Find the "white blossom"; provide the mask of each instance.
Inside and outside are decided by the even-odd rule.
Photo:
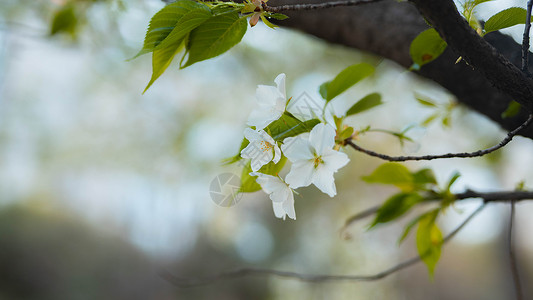
[[[287,102],[285,90],[285,79],[286,75],[282,73],[275,78],[276,87],[273,86],[259,85],[256,91],[256,99],[259,107],[253,110],[249,116],[247,124],[250,126],[255,126],[257,130],[263,129],[275,120],[279,119],[284,112]]]
[[[254,130],[250,128],[246,128],[244,131],[244,137],[249,141],[249,145],[241,151],[241,157],[251,159],[251,165],[252,171],[256,172],[264,165],[272,161],[277,164],[281,158],[281,151],[277,144],[271,136],[263,130]]]
[[[331,125],[320,123],[313,128],[308,137],[303,137],[299,136],[286,138],[283,142],[281,148],[284,154],[292,164],[290,172],[286,176],[285,180],[289,185],[293,189],[306,186],[313,184],[323,192],[332,197],[336,194],[336,188],[333,174],[350,161],[346,154],[332,149],[335,145],[335,130]]]
[[[256,181],[269,196],[272,201],[274,214],[278,218],[282,218],[285,220],[286,216],[292,219],[296,219],[294,204],[294,195],[292,190],[282,179],[277,176],[268,175],[255,172],[253,172],[249,175],[258,177]]]

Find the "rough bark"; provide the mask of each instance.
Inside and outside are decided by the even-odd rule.
[[[280,25],[300,30],[329,42],[344,45],[387,58],[405,67],[409,67],[412,63],[409,54],[410,43],[418,34],[429,27],[418,10],[419,8],[430,23],[434,24],[450,45],[443,55],[431,63],[422,67],[418,74],[434,81],[450,91],[462,103],[495,121],[508,131],[519,126],[527,117],[527,109],[522,109],[520,114],[512,118],[502,119],[501,114],[507,107],[510,100],[515,99],[531,108],[532,87],[530,79],[512,69],[521,65],[521,48],[513,39],[497,32],[486,35],[485,40],[488,44],[482,44],[486,51],[493,51],[486,46],[490,45],[499,51],[488,57],[476,57],[474,52],[463,53],[461,48],[470,48],[479,45],[479,40],[460,32],[462,25],[446,19],[448,16],[432,6],[438,6],[447,1],[413,0],[417,7],[411,3],[391,0],[354,7],[342,7],[316,11],[287,12],[290,18],[281,22]],[[268,6],[302,3],[302,0],[269,0]],[[498,78],[491,70],[495,68],[507,68],[512,77]],[[479,67],[475,69],[465,62],[455,63],[460,54],[464,56],[465,60]],[[533,126],[520,134],[533,139]],[[499,53],[515,66],[506,65],[506,61],[498,58]],[[465,38],[476,45],[464,45]],[[310,0],[305,3],[318,3],[324,1],[318,0]],[[460,35],[456,36],[457,31]]]

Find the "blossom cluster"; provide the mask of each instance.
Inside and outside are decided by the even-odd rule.
[[[247,123],[250,127],[244,129],[244,136],[250,142],[241,152],[241,157],[250,159],[251,175],[257,177],[256,181],[272,200],[275,217],[286,219],[286,216],[296,220],[294,205],[294,189],[314,184],[318,189],[332,197],[336,195],[336,188],[334,180],[334,173],[347,164],[349,160],[347,155],[335,149],[335,137],[337,133],[335,127],[329,124],[321,122],[316,125],[308,132],[286,138],[281,141],[276,141],[265,129],[284,114],[288,103],[285,90],[285,74],[279,74],[275,80],[276,86],[259,85],[256,91],[256,98],[258,107],[251,112]],[[284,155],[292,164],[290,170],[283,180],[278,174],[266,174],[259,172],[262,167],[271,162],[278,163]]]

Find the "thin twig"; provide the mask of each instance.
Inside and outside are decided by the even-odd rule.
[[[515,204],[514,200],[511,204],[511,211],[509,224],[508,229],[509,227],[508,236],[508,242],[509,256],[511,271],[515,289],[516,297],[517,300],[522,300],[523,298],[521,285],[520,278],[515,252],[513,240],[513,227],[515,216]]]
[[[272,7],[267,5],[263,1],[263,11],[273,12],[296,11],[298,11],[324,9],[342,6],[355,6],[373,3],[379,2],[384,0],[351,0],[346,1],[336,1],[314,4],[303,4],[285,5]]]
[[[530,114],[527,120],[514,130],[508,133],[507,135],[501,142],[494,146],[483,150],[479,150],[474,152],[454,153],[450,153],[438,155],[410,156],[391,156],[383,154],[378,153],[370,150],[365,149],[355,144],[352,139],[345,140],[345,144],[349,145],[356,150],[365,153],[365,154],[389,161],[408,161],[429,160],[447,158],[466,158],[479,157],[488,154],[497,150],[503,147],[509,143],[513,138],[517,134],[522,130],[528,126],[533,120],[533,114]]]
[[[483,199],[484,203],[495,202],[514,202],[533,199],[533,191],[508,191],[486,192],[477,192],[469,189],[464,192],[455,194],[453,194],[455,201],[458,201],[479,198]],[[343,233],[355,222],[371,216],[376,213],[377,213],[381,205],[377,205],[354,215],[348,218],[339,232]],[[432,203],[443,200],[439,196],[434,198],[427,198],[420,204],[428,203]]]
[[[531,20],[532,7],[533,5],[533,0],[529,0],[527,6],[527,14],[526,18],[522,44],[522,70],[527,76],[531,76],[531,73],[529,71],[529,65],[528,61],[529,55],[530,39],[529,34],[530,36]]]
[[[221,280],[240,278],[249,275],[256,275],[273,276],[299,280],[305,282],[310,282],[347,281],[354,281],[358,282],[365,281],[375,281],[386,277],[396,272],[411,266],[420,261],[424,255],[413,257],[390,268],[376,274],[367,276],[363,275],[314,275],[268,269],[256,268],[242,268],[220,273],[218,274],[201,278],[184,278],[176,276],[167,271],[162,271],[160,274],[161,277],[178,287],[183,288],[193,287],[211,284]],[[454,230],[443,239],[442,244],[443,245],[453,238],[468,222],[484,208],[486,204],[484,202],[471,214]]]
[[[340,230],[341,233],[345,232],[345,231],[350,225],[359,220],[361,220],[373,215],[378,211],[381,206],[382,205],[378,205],[373,207],[372,207],[356,214],[350,217],[346,220],[344,225]]]

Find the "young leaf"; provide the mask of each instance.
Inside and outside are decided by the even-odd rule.
[[[417,185],[422,186],[428,184],[435,184],[436,186],[437,182],[435,176],[432,170],[430,169],[425,168],[413,174],[414,182]]]
[[[520,112],[521,106],[519,103],[513,100],[513,101],[510,102],[507,108],[501,115],[501,116],[503,119],[508,118],[515,116]]]
[[[527,17],[527,12],[525,9],[517,7],[512,7],[499,12],[490,18],[489,18],[485,24],[484,28],[486,33],[499,30],[520,24],[525,24]]]
[[[370,109],[384,103],[381,100],[381,95],[378,93],[371,93],[360,100],[356,103],[347,111],[346,116],[357,114]]]
[[[357,83],[361,80],[373,74],[375,69],[372,65],[365,63],[360,63],[348,67],[342,71],[330,82],[326,86],[327,88],[325,100],[329,101],[331,100],[349,88]]]
[[[78,17],[76,13],[74,5],[68,4],[62,7],[62,8],[55,12],[52,22],[50,30],[50,35],[53,35],[64,32],[65,33],[69,33],[74,38],[76,33],[78,22]]]
[[[405,166],[401,164],[397,163],[388,162],[381,165],[374,171],[371,175],[362,177],[363,180],[369,183],[391,184],[397,186],[403,190],[407,190],[412,189],[414,180],[413,176]]]
[[[155,50],[160,49],[167,47],[175,47],[176,44],[181,42],[186,35],[206,21],[212,16],[212,14],[208,7],[203,5],[198,8],[192,9],[183,15],[176,24],[175,28],[171,31],[169,35],[154,48]]]
[[[166,6],[154,15],[151,20],[145,37],[143,47],[139,53],[131,59],[133,59],[144,54],[151,52],[164,40],[168,37],[170,33],[174,30],[181,18],[189,12],[195,10],[201,10],[210,9],[204,4],[189,0],[179,0]],[[179,41],[179,37],[175,39]]]
[[[446,190],[449,191],[451,187],[455,182],[461,175],[459,172],[454,172],[454,173],[450,179],[447,185],[447,186]]]
[[[338,134],[337,140],[339,141],[343,141],[349,138],[353,135],[354,131],[354,128],[352,127],[347,127]]]
[[[205,60],[219,55],[225,52],[241,41],[247,29],[247,22],[245,17],[239,17],[238,13],[235,12],[214,16],[192,31],[187,46],[188,58],[186,63],[179,68],[185,68],[197,62]]]
[[[432,213],[425,216],[419,220],[416,241],[419,255],[426,265],[431,278],[433,277],[435,267],[440,257],[443,240],[442,234],[435,223],[438,213],[438,209]]]
[[[169,46],[162,49],[154,50],[152,54],[152,76],[149,82],[143,92],[143,95],[147,91],[152,84],[161,76],[168,67],[177,53],[180,52],[183,47],[182,41],[184,40],[184,38],[180,41],[178,41],[175,46],[171,47]]]
[[[371,226],[371,228],[380,223],[386,223],[396,219],[400,217],[405,214],[408,210],[416,204],[423,201],[423,197],[416,193],[399,193],[394,195],[387,200],[378,210],[375,218]]]
[[[267,126],[267,130],[275,141],[283,141],[285,138],[295,136],[302,133],[311,131],[315,125],[321,122],[317,119],[313,119],[303,122],[294,117],[291,113],[285,112],[279,119],[273,122]]]
[[[280,13],[271,13],[273,14],[268,14],[267,17],[272,18],[278,20],[284,20],[288,18],[288,16]]]
[[[270,22],[264,15],[260,15],[260,17],[264,24],[273,29],[277,28],[278,26]]]
[[[327,99],[327,88],[329,84],[332,81],[327,81],[329,82],[326,82],[320,85],[319,89],[319,93],[322,97],[323,99]]]
[[[243,169],[242,173],[241,174],[241,185],[238,192],[241,193],[249,193],[261,190],[261,186],[256,182],[256,177],[249,175],[252,171],[251,167],[251,163],[249,162]],[[274,162],[270,162],[269,164],[273,163]]]
[[[420,67],[436,59],[443,53],[447,46],[447,43],[441,38],[436,30],[431,28],[422,32],[411,42],[410,49],[410,55],[415,65]]]

